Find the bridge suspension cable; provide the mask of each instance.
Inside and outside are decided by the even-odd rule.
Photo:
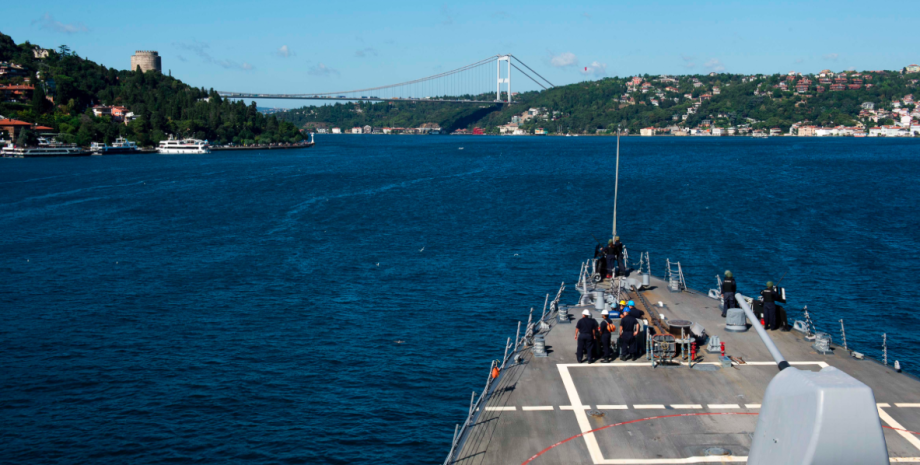
[[[305,99],[392,101],[402,100],[423,101],[498,103],[511,102],[511,66],[542,88],[553,87],[551,83],[514,56],[515,61],[540,78],[541,82],[511,62],[512,55],[495,55],[458,68],[417,79],[393,84],[344,91],[288,94],[263,94],[220,91],[220,95],[228,98]],[[502,61],[508,61],[507,73],[502,77]]]

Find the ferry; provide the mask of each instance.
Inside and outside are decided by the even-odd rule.
[[[135,142],[129,141],[122,137],[118,137],[112,145],[96,143],[97,142],[92,143],[90,149],[93,155],[124,154],[138,153],[138,148]]]
[[[203,154],[210,153],[210,146],[207,140],[189,139],[184,139],[178,140],[171,137],[168,140],[160,141],[158,148],[158,153],[163,154]]]
[[[7,158],[46,157],[79,156],[87,156],[91,153],[74,144],[64,144],[53,139],[39,138],[39,144],[36,146],[18,146],[10,142],[0,150],[0,156]]]

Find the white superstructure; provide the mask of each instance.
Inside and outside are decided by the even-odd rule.
[[[163,154],[201,154],[210,153],[210,146],[207,140],[204,141],[195,139],[182,139],[178,140],[171,138],[160,142],[158,148],[158,153]]]
[[[73,156],[79,156],[90,155],[90,152],[86,151],[75,144],[64,144],[52,139],[48,140],[40,137],[38,146],[18,146],[11,143],[0,149],[0,156],[11,158],[40,157]]]
[[[91,150],[95,156],[96,155],[130,153],[136,153],[138,149],[136,143],[129,141],[122,137],[118,137],[112,145],[96,143],[92,143]]]

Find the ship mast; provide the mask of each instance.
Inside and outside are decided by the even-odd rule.
[[[620,127],[618,124],[617,131],[617,137],[616,160],[616,171],[615,190],[615,194],[613,216],[612,237],[610,238],[615,238],[617,234],[617,205],[618,183],[619,162],[620,142]]]

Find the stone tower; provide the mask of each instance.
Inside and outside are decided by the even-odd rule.
[[[162,68],[161,63],[161,58],[156,51],[142,51],[138,50],[135,54],[131,56],[131,71],[135,71],[139,65],[143,72],[152,71],[161,72]]]

